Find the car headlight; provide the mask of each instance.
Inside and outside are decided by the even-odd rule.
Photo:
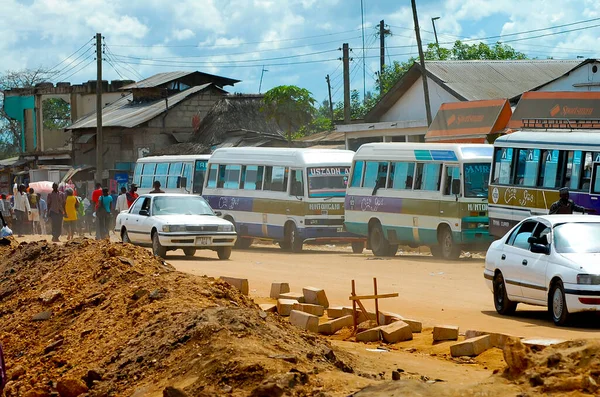
[[[234,229],[233,225],[221,225],[219,226],[218,227],[218,232],[233,232],[234,230]]]
[[[186,226],[182,225],[163,225],[162,229],[163,231],[168,233],[171,232],[185,232],[186,230]]]
[[[578,274],[577,277],[577,284],[587,285],[591,285],[594,284],[594,278],[592,275],[588,274]]]

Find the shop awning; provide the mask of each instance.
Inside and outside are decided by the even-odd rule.
[[[450,142],[473,143],[486,143],[488,135],[500,132],[504,130],[511,117],[512,113],[510,105],[507,99],[493,100],[467,101],[442,104],[427,132],[425,138],[426,142]]]

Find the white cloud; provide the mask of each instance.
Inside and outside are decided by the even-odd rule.
[[[181,41],[189,39],[195,36],[195,33],[190,29],[175,29],[172,34],[172,38],[178,41]]]

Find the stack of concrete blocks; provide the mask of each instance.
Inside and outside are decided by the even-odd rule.
[[[247,296],[248,296],[249,292],[249,284],[247,279],[237,278],[232,277],[220,276],[220,279],[225,282],[226,282],[241,291],[241,293]]]

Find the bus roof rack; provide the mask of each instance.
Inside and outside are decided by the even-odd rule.
[[[523,128],[534,129],[585,129],[600,129],[600,119],[577,119],[555,118],[522,118]]]

